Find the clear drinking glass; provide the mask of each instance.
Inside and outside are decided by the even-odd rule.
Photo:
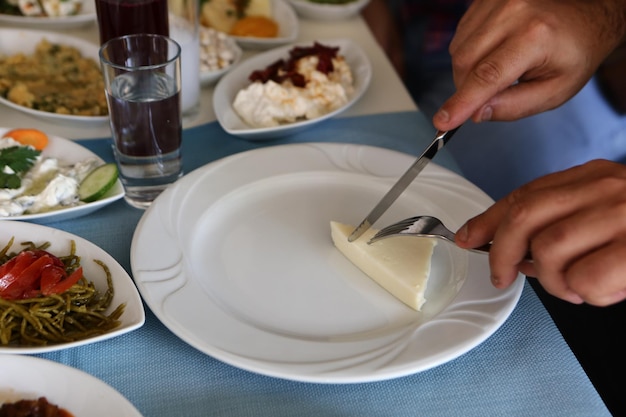
[[[156,197],[169,185],[182,176],[181,144],[182,140],[181,83],[181,48],[175,41],[166,36],[150,34],[132,34],[111,39],[100,47],[100,59],[103,72],[116,160],[119,168],[121,180],[125,188],[125,199],[131,205],[138,208],[147,208]]]

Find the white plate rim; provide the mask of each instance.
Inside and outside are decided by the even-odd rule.
[[[125,193],[121,182],[119,178],[113,188],[102,198],[96,201],[45,213],[29,214],[7,217],[0,216],[0,221],[15,220],[29,221],[43,223],[70,219],[89,214],[124,197]],[[86,148],[70,140],[53,135],[48,135],[49,143],[42,153],[42,155],[56,157],[66,162],[73,163],[92,157],[96,158],[102,163],[106,162],[104,160]],[[4,128],[0,127],[0,137],[13,128]]]
[[[292,7],[291,4],[284,0],[272,0],[272,13],[273,17],[279,26],[279,36],[272,38],[244,37],[240,36],[234,36],[230,35],[243,49],[266,49],[275,47],[284,44],[294,42],[299,34],[299,21],[295,11]]]
[[[92,1],[84,0],[82,6],[81,11],[76,15],[56,17],[42,17],[20,16],[5,14],[0,14],[0,23],[5,23],[28,27],[37,28],[64,29],[76,28],[93,23],[96,19],[95,3]]]
[[[102,261],[108,266],[112,276],[115,294],[109,309],[111,311],[121,303],[126,303],[120,326],[104,334],[77,341],[43,346],[0,346],[0,354],[37,354],[57,351],[86,345],[110,339],[128,333],[141,327],[145,322],[145,313],[140,295],[131,277],[119,263],[109,254],[95,244],[86,239],[68,232],[47,226],[25,222],[8,220],[1,223],[4,239],[2,247],[7,244],[12,235],[15,239],[13,248],[19,248],[19,243],[25,241],[32,241],[36,243],[50,242],[50,246],[47,250],[54,254],[64,254],[69,252],[70,242],[74,241],[76,245],[76,254],[80,256],[85,276],[90,280],[102,291],[106,290],[106,279],[101,267],[90,261],[96,259]]]
[[[316,119],[306,120],[274,127],[262,128],[252,128],[245,124],[236,113],[232,106],[235,97],[238,91],[249,84],[248,77],[252,71],[265,68],[277,59],[286,57],[291,49],[298,46],[311,46],[313,41],[298,43],[273,49],[244,60],[238,66],[228,73],[218,82],[213,95],[213,106],[218,121],[224,130],[229,134],[250,140],[264,140],[292,134],[335,116],[345,111],[360,99],[368,88],[372,77],[372,66],[367,56],[358,44],[349,39],[319,39],[319,43],[332,47],[339,46],[340,52],[346,59],[353,73],[355,90],[350,99],[345,105]]]
[[[45,38],[54,43],[59,43],[75,47],[80,51],[83,56],[93,59],[96,63],[100,63],[98,53],[99,49],[98,45],[92,43],[79,38],[50,31],[18,29],[4,28],[0,28],[0,54],[9,54],[24,53],[28,54],[32,53],[34,46],[41,40]],[[109,121],[109,116],[92,116],[64,115],[32,109],[22,106],[16,104],[3,97],[0,97],[0,103],[29,115],[55,123],[68,123],[87,126],[100,125]]]
[[[110,416],[112,411],[123,412],[123,416],[130,417],[141,417],[142,415],[131,402],[118,391],[108,384],[96,377],[76,368],[47,359],[26,356],[12,355],[0,355],[0,367],[3,371],[0,377],[0,403],[17,401],[21,399],[35,399],[39,397],[46,397],[48,401],[78,416],[78,412],[88,410],[90,417],[103,417]],[[30,372],[36,373],[37,378],[25,380]],[[2,379],[7,377],[11,381],[2,383]],[[35,390],[35,385],[46,385]],[[27,388],[14,388],[18,386]]]
[[[137,285],[145,301],[161,322],[180,338],[200,351],[231,365],[260,374],[297,381],[323,383],[358,383],[385,380],[424,371],[452,360],[472,349],[490,337],[507,319],[515,307],[523,289],[524,279],[519,279],[505,291],[495,290],[488,282],[488,262],[485,257],[467,252],[470,259],[470,268],[476,268],[486,275],[480,285],[482,291],[487,287],[490,295],[483,300],[472,300],[472,286],[464,285],[456,299],[437,316],[418,328],[412,335],[436,335],[439,327],[448,323],[468,322],[459,324],[474,329],[478,333],[462,338],[457,345],[425,358],[411,358],[410,366],[385,363],[372,372],[360,362],[342,368],[334,373],[304,365],[291,367],[286,363],[278,363],[230,352],[221,348],[216,340],[207,342],[205,333],[201,338],[192,330],[170,318],[165,302],[172,303],[190,284],[184,273],[186,262],[183,254],[176,251],[161,254],[164,264],[155,269],[142,260],[140,246],[155,240],[154,230],[162,226],[165,239],[174,242],[175,247],[182,246],[171,230],[182,225],[172,218],[172,212],[180,201],[193,198],[184,191],[199,185],[215,171],[242,158],[250,169],[255,166],[253,158],[243,158],[284,149],[297,150],[308,147],[325,150],[328,155],[339,155],[347,148],[350,152],[345,153],[353,156],[362,154],[379,155],[397,162],[390,170],[388,181],[392,184],[400,170],[414,161],[414,157],[395,151],[363,145],[321,144],[314,143],[282,145],[248,151],[207,165],[193,172],[159,197],[142,217],[135,231],[131,246],[131,267]],[[480,212],[493,201],[476,187],[456,174],[433,163],[421,175],[422,180],[430,178],[442,185],[448,181],[453,190],[467,190],[468,196],[477,200],[469,202]],[[338,170],[350,170],[355,160],[337,161]],[[203,322],[203,326],[211,326],[209,333],[215,332],[215,325]],[[489,305],[488,312],[482,310],[481,304]],[[372,173],[372,181],[380,179]],[[278,165],[285,158],[275,160]],[[186,227],[196,227],[195,223]],[[343,361],[337,361],[341,365],[345,365]]]

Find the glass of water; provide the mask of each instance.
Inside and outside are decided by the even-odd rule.
[[[169,185],[182,176],[182,157],[181,153],[182,131],[181,98],[181,49],[178,43],[166,36],[151,34],[133,34],[110,39],[100,47],[100,59],[104,77],[106,95],[110,117],[110,123],[114,144],[113,148],[125,192],[125,199],[132,207],[145,208]]]

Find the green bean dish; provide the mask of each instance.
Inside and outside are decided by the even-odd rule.
[[[104,262],[94,259],[93,262],[100,266],[106,277],[107,289],[102,293],[95,287],[94,283],[82,275],[81,259],[76,254],[75,242],[71,241],[70,254],[63,256],[55,256],[46,251],[50,244],[37,245],[32,242],[21,243],[23,249],[18,252],[10,252],[14,239],[9,242],[0,252],[0,346],[40,346],[72,342],[103,334],[121,325],[120,318],[125,310],[125,304],[120,304],[110,314],[105,313],[111,305],[114,293],[113,282],[110,270]],[[31,285],[35,275],[31,273],[39,264],[44,265],[40,270],[45,270],[35,285]],[[29,256],[36,261],[25,260]],[[20,267],[20,261],[28,267]],[[20,276],[21,283],[15,284],[20,280],[15,277]]]

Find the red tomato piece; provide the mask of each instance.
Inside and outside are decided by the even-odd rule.
[[[41,293],[45,295],[53,294],[49,291],[64,278],[66,278],[66,274],[65,269],[56,265],[49,265],[42,270],[40,284]]]
[[[56,294],[60,294],[68,290],[75,284],[83,277],[83,271],[82,267],[79,267],[68,277],[64,279],[59,282],[46,292],[45,293],[42,287],[42,293],[45,295]]]
[[[42,256],[46,256],[50,257],[53,262],[53,264],[60,267],[65,268],[65,266],[63,262],[56,256],[44,250],[37,249],[32,251],[33,255],[38,258]]]
[[[17,257],[13,257],[8,261],[3,264],[0,268],[0,294],[3,289],[11,283],[13,275],[10,274],[10,272],[14,267],[17,262]]]
[[[3,265],[3,269],[5,269],[0,276],[0,297],[6,298],[3,293],[6,291],[17,281],[24,270],[33,263],[36,258],[34,253],[30,251],[23,251]]]
[[[37,259],[25,268],[3,291],[1,295],[3,298],[11,300],[23,298],[25,293],[34,291],[39,289],[39,281],[43,268],[53,264],[53,260],[48,256],[44,255]],[[20,263],[19,261],[13,269],[16,269]]]
[[[82,268],[78,268],[68,278],[64,263],[59,258],[44,250],[25,250],[2,265],[0,265],[0,298],[12,300],[36,297],[42,295],[59,294],[66,291],[83,277]]]

